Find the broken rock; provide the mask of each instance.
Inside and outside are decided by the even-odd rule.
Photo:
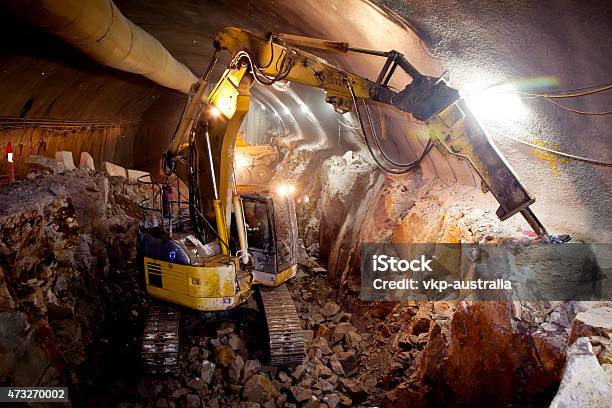
[[[339,360],[337,356],[335,354],[330,357],[330,365],[332,370],[336,375],[341,376],[345,375],[342,365]]]
[[[567,361],[562,380],[556,395],[551,403],[550,408],[609,407],[612,400],[612,386],[606,374],[598,362],[588,338],[582,337],[577,339],[568,351]]]
[[[63,163],[65,171],[74,171],[76,168],[74,164],[73,155],[71,151],[57,151],[55,154],[55,159],[60,162]]]
[[[346,333],[352,331],[356,331],[356,328],[349,323],[347,322],[341,322],[336,325],[333,336],[334,343],[336,343],[342,340]]]
[[[244,341],[239,337],[231,337],[228,343],[233,350],[236,351],[237,351],[243,348],[244,346]]]
[[[291,374],[292,377],[298,382],[306,370],[306,365],[302,364],[300,365],[298,365]]]
[[[65,170],[64,164],[54,159],[43,156],[37,155],[30,155],[25,163],[30,167],[36,169],[48,171],[53,174],[63,174]]]
[[[338,356],[338,359],[342,367],[345,372],[349,372],[354,369],[357,365],[357,359],[356,354],[354,351],[350,350],[350,351],[340,353]]]
[[[262,368],[261,363],[257,360],[247,360],[245,364],[244,363],[243,376],[243,383],[247,381],[254,375],[262,372]]]
[[[244,365],[244,362],[241,356],[236,356],[235,360],[231,363],[228,369],[228,373],[230,381],[235,384],[239,383],[241,377],[242,369]]]
[[[143,379],[139,384],[137,388],[138,394],[143,398],[147,400],[153,400],[161,392],[163,387],[161,383],[147,379]]]
[[[582,337],[600,336],[605,337],[612,338],[612,308],[611,306],[594,303],[594,306],[582,312],[579,312],[575,317],[572,324],[568,344],[572,344],[577,338]]]
[[[129,180],[135,181],[152,182],[152,178],[150,174],[150,173],[142,171],[131,169],[127,169],[127,176]]]
[[[102,169],[105,174],[110,177],[121,177],[125,178],[127,175],[125,168],[109,162],[102,162]]]
[[[211,383],[213,378],[216,365],[208,360],[204,360],[206,361],[203,361],[200,370],[200,375],[203,381],[209,384]]]
[[[331,317],[335,315],[339,312],[340,312],[340,306],[333,302],[327,302],[321,310],[321,314],[326,317]]]
[[[95,171],[95,166],[93,158],[88,152],[81,152],[79,163],[79,168],[82,169],[93,171]]]
[[[306,389],[302,387],[298,386],[291,386],[290,390],[292,394],[298,403],[305,401],[309,399],[313,396],[313,394],[312,390]]]
[[[253,376],[246,382],[243,393],[245,398],[253,402],[264,403],[272,398],[276,397],[279,394],[272,383],[266,375],[262,374],[257,374]]]
[[[185,403],[186,408],[198,408],[201,406],[201,402],[199,396],[197,395],[192,394],[188,394],[186,397],[186,405]]]
[[[367,393],[359,382],[355,380],[346,378],[341,378],[340,381],[343,386],[347,391],[351,398],[356,401],[362,401],[367,397]]]
[[[336,408],[340,402],[340,398],[341,397],[336,394],[330,394],[326,396],[323,400],[329,407],[330,408]]]
[[[5,286],[0,286],[0,311],[9,310],[11,310],[15,308],[15,303],[7,287]]]
[[[216,363],[221,366],[226,368],[230,366],[231,363],[235,360],[236,356],[234,352],[230,346],[226,345],[221,345],[215,349],[214,354]]]

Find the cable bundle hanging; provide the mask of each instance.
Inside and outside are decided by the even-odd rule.
[[[271,35],[269,40],[270,46],[270,61],[264,66],[260,67],[255,63],[256,59],[251,54],[246,51],[241,51],[236,54],[233,63],[237,63],[241,58],[246,57],[252,69],[251,70],[257,82],[262,85],[272,85],[287,78],[293,66],[291,59],[291,53],[284,49],[282,50],[281,57],[276,62],[275,66],[277,73],[274,77],[270,77],[263,72],[263,70],[268,69],[274,60],[274,47],[273,38]],[[280,68],[279,65],[279,60],[280,62]]]
[[[399,168],[397,169],[393,169],[382,163],[377,157],[367,136],[363,120],[360,113],[356,97],[352,85],[347,80],[348,87],[350,91],[355,109],[361,128],[367,148],[376,164],[386,172],[397,175],[409,173],[417,168],[433,147],[431,140],[429,140],[418,158],[411,162],[405,163],[399,163],[389,157],[384,151],[376,134],[369,110],[366,105],[365,108],[372,135],[376,144],[378,151],[388,163]]]

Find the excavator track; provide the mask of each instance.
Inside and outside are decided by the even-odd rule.
[[[151,374],[174,374],[178,373],[179,352],[180,348],[179,335],[180,312],[178,308],[170,305],[156,303],[150,307],[144,332],[142,350],[141,350],[144,368],[146,373]]]
[[[305,351],[304,338],[300,319],[297,313],[295,306],[288,289],[284,283],[276,288],[260,287],[260,293],[263,307],[267,323],[269,336],[270,356],[269,361],[271,365],[282,366],[294,366],[302,363],[305,357]]]

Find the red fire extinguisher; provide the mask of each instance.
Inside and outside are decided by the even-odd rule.
[[[167,218],[171,217],[172,206],[172,202],[174,199],[172,188],[169,184],[163,185],[162,194],[162,203],[163,217]]]
[[[11,143],[9,142],[6,148],[5,149],[7,156],[7,163],[8,175],[9,183],[13,183],[15,181],[14,174],[13,152]]]

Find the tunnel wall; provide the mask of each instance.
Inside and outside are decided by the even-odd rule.
[[[98,169],[103,161],[111,157],[114,163],[131,168],[134,155],[134,138],[136,129],[134,124],[118,124],[114,126],[103,125],[100,129],[87,129],[88,125],[78,125],[74,128],[65,130],[49,129],[41,129],[33,127],[22,128],[5,131],[0,131],[0,148],[5,148],[10,141],[14,155],[16,177],[24,176],[28,173],[29,169],[26,163],[30,154],[54,157],[55,151],[72,151],[74,162],[78,166],[80,154],[86,152],[90,153]],[[59,129],[62,125],[56,125]]]

